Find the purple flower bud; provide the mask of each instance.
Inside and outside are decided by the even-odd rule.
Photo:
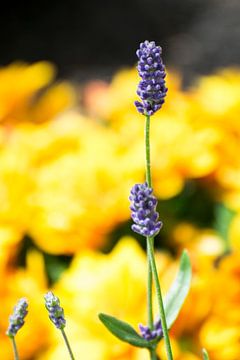
[[[162,222],[158,220],[159,215],[156,211],[157,201],[156,197],[152,194],[153,190],[148,187],[147,183],[142,184],[136,184],[132,187],[129,199],[130,199],[131,203],[130,207],[131,211],[131,216],[135,224],[132,225],[132,230],[137,233],[144,236],[155,236],[160,230],[162,226]]]
[[[150,116],[160,109],[163,103],[168,89],[166,88],[164,79],[166,75],[165,68],[162,61],[161,56],[162,51],[160,46],[156,46],[154,41],[150,42],[147,40],[140,44],[140,49],[138,49],[136,53],[139,60],[137,68],[142,81],[139,82],[137,92],[142,102],[136,101],[135,105],[137,109],[141,114]]]
[[[24,325],[24,319],[28,312],[27,310],[28,306],[28,303],[26,299],[25,298],[21,298],[18,302],[16,306],[14,307],[14,311],[12,315],[9,318],[9,326],[6,333],[9,337],[14,337],[17,333],[20,328]]]
[[[50,319],[58,329],[62,329],[65,327],[66,323],[66,321],[64,315],[64,311],[62,307],[60,307],[60,302],[59,298],[54,295],[50,290],[44,297],[45,299],[45,306],[49,313],[49,317]]]
[[[146,340],[150,341],[156,338],[157,337],[161,337],[163,336],[162,325],[161,327],[161,322],[159,319],[158,321],[154,323],[154,329],[152,330],[147,326],[145,326],[141,324],[139,324],[139,328],[141,336]]]

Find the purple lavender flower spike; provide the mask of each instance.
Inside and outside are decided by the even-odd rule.
[[[154,41],[149,42],[147,40],[142,43],[136,53],[139,60],[137,68],[139,75],[142,79],[138,85],[137,93],[142,101],[135,101],[136,108],[140,114],[152,116],[157,110],[159,110],[164,102],[164,99],[168,90],[165,85],[165,75],[166,77],[165,67],[162,61],[161,55],[162,51],[161,47],[156,45]]]
[[[45,299],[45,306],[49,313],[49,317],[50,319],[58,329],[64,329],[66,322],[64,315],[64,311],[62,307],[60,307],[60,302],[59,298],[54,295],[50,290],[44,297]]]
[[[27,310],[28,306],[28,303],[26,299],[25,298],[21,298],[18,302],[14,308],[14,312],[13,313],[9,318],[9,326],[6,333],[9,337],[14,338],[20,328],[24,325],[24,319],[28,312]]]
[[[158,337],[162,337],[163,336],[162,325],[161,327],[161,322],[159,319],[158,321],[154,323],[154,329],[152,330],[147,326],[145,326],[141,324],[139,324],[139,328],[141,336],[146,340],[150,341]]]
[[[156,197],[152,194],[153,190],[148,187],[147,183],[142,184],[137,184],[132,187],[129,199],[130,199],[131,203],[130,210],[131,208],[131,216],[135,224],[132,225],[132,230],[140,235],[147,236],[151,237],[156,235],[160,230],[162,226],[162,222],[158,220],[159,215],[156,211],[157,201]]]

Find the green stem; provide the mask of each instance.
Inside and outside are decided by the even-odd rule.
[[[148,350],[150,351],[150,359],[153,360],[159,360],[159,359],[156,353],[156,349],[155,348],[153,349]]]
[[[147,237],[147,248],[148,270],[147,291],[147,297],[148,319],[148,326],[149,326],[152,331],[154,326],[153,320],[153,316],[152,295],[152,272],[149,255],[149,242]],[[146,155],[145,153],[146,159],[146,180],[149,187],[151,187],[151,177],[150,156],[150,135],[149,137],[150,131],[150,116],[146,116],[145,129],[145,145]]]
[[[150,116],[147,115],[146,117],[145,128],[145,141],[146,159],[146,180],[149,187],[153,186],[152,185],[151,176],[151,170],[150,153]]]
[[[156,289],[159,311],[163,332],[164,337],[167,356],[168,360],[173,360],[172,352],[171,347],[167,326],[162,297],[160,285],[154,256],[154,237],[147,237],[147,244],[148,270],[148,323],[151,329],[153,327],[152,294],[152,277],[153,275],[154,284]],[[146,161],[146,180],[149,187],[152,187],[151,174],[150,148],[150,117],[151,116],[147,115],[145,125],[145,139]],[[154,359],[154,354],[150,352],[151,359]]]
[[[75,360],[74,356],[72,351],[68,340],[65,332],[64,329],[61,329],[62,334],[66,345],[69,353],[70,355],[71,360]]]
[[[11,337],[13,348],[14,356],[14,360],[19,360],[19,357],[17,348],[15,340],[15,337]]]
[[[156,264],[154,256],[153,238],[149,238],[149,252],[150,260],[153,276],[153,278],[156,290],[158,303],[160,318],[162,327],[166,350],[168,360],[173,360],[172,352],[171,347],[170,341],[168,333],[166,318],[164,309],[162,296],[161,289],[158,276]]]
[[[147,236],[147,253],[148,269],[148,273],[147,292],[147,299],[148,317],[148,325],[151,330],[153,330],[154,326],[153,314],[152,297],[152,272],[149,254],[149,241]]]

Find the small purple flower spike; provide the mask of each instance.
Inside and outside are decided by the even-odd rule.
[[[14,308],[14,312],[13,313],[9,318],[9,326],[6,333],[9,337],[14,338],[20,328],[24,325],[24,319],[28,312],[27,310],[28,306],[28,303],[26,299],[25,298],[21,298],[18,302]]]
[[[66,322],[64,315],[64,311],[62,307],[60,307],[60,302],[59,298],[54,295],[50,290],[44,297],[45,299],[45,305],[47,310],[48,310],[50,319],[58,329],[64,329]]]
[[[135,224],[131,227],[133,231],[141,235],[151,237],[156,235],[160,230],[162,226],[162,222],[158,220],[159,215],[156,211],[157,201],[156,197],[152,194],[153,190],[148,187],[147,183],[142,184],[136,184],[132,187],[129,199],[130,199],[131,203],[130,210],[131,208],[131,216]]]
[[[161,327],[161,322],[159,319],[158,321],[154,323],[154,330],[150,330],[150,328],[141,324],[139,324],[139,329],[142,337],[146,340],[150,341],[156,338],[157,337],[161,337],[163,336],[162,325]]]
[[[162,51],[161,47],[156,45],[154,41],[149,42],[147,40],[142,43],[136,53],[139,60],[137,68],[139,75],[142,79],[139,83],[137,93],[142,101],[143,102],[135,101],[136,107],[139,113],[150,116],[154,114],[154,113],[161,108],[168,89],[166,88],[165,83],[166,72],[165,71],[165,67],[162,61],[161,55]]]

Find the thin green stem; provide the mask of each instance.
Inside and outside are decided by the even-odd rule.
[[[153,321],[153,316],[152,295],[152,272],[149,255],[148,256],[149,250],[149,242],[147,237],[147,248],[148,270],[147,291],[147,297],[148,319],[148,325],[152,331],[154,326]],[[149,187],[151,187],[151,173],[150,152],[150,116],[146,116],[145,129],[145,147],[146,155],[145,153],[146,161],[146,180]]]
[[[11,337],[13,348],[14,356],[14,360],[19,360],[19,357],[17,348],[16,344],[15,337]]]
[[[170,341],[168,333],[166,318],[164,309],[162,296],[161,289],[158,276],[156,264],[154,256],[153,238],[149,238],[149,252],[150,260],[153,276],[153,278],[156,290],[158,303],[160,317],[163,333],[165,344],[167,356],[168,360],[173,360],[172,352],[171,347]]]
[[[147,292],[147,299],[148,317],[148,325],[151,330],[153,330],[154,326],[153,314],[152,299],[152,272],[150,260],[149,256],[147,255],[148,263],[148,273]],[[149,241],[147,236],[147,254],[149,253]]]
[[[167,326],[162,297],[161,291],[154,255],[154,237],[147,237],[147,246],[148,268],[149,266],[148,273],[148,323],[151,329],[153,326],[153,321],[152,298],[152,278],[153,276],[154,284],[156,289],[159,311],[163,332],[164,337],[167,356],[168,360],[173,360],[172,352],[171,347]],[[145,139],[146,161],[146,180],[149,187],[152,187],[151,174],[150,148],[150,116],[147,115],[145,125]],[[151,359],[155,360],[157,357],[155,350],[151,350],[150,353]]]
[[[72,351],[68,340],[65,332],[64,329],[61,329],[62,334],[66,345],[70,356],[71,360],[75,360],[74,356]]]
[[[148,350],[150,351],[150,359],[153,360],[159,360],[159,359],[156,353],[156,349],[155,348],[153,349]]]
[[[147,115],[146,117],[145,126],[145,141],[146,159],[146,180],[149,187],[153,186],[152,185],[151,176],[151,169],[150,152],[150,116]]]

